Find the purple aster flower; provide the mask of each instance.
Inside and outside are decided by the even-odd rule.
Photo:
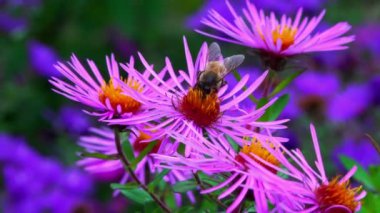
[[[270,164],[264,161],[260,160],[261,163],[287,176],[287,179],[261,169],[260,164],[248,157],[244,156],[245,160],[250,161],[250,164],[246,164],[256,173],[251,172],[251,176],[261,176],[268,183],[276,184],[276,190],[281,192],[283,201],[275,207],[286,212],[334,212],[333,210],[350,209],[346,212],[356,212],[360,210],[361,206],[361,201],[367,193],[359,187],[353,188],[349,183],[349,181],[356,171],[357,167],[355,166],[343,176],[337,176],[329,180],[325,172],[315,128],[311,125],[311,134],[316,156],[315,165],[317,169],[313,169],[308,163],[304,155],[299,149],[291,150],[287,150],[282,143],[278,143],[276,140],[272,140],[272,147],[265,143],[261,143],[279,162],[280,166]],[[254,159],[259,160],[253,153],[249,153]]]
[[[2,147],[1,151],[0,152],[0,162],[9,163],[22,166],[28,163],[32,163],[39,160],[39,156],[32,150],[26,145],[26,141],[22,138],[9,135],[5,133],[0,133],[0,147]]]
[[[335,94],[331,91],[338,91],[340,87],[340,82],[338,78],[335,74],[327,73],[307,72],[305,73],[304,73],[300,76],[294,81],[295,87],[299,88],[301,91],[303,96],[304,95],[318,95],[322,97],[329,97]]]
[[[32,67],[39,75],[47,77],[60,77],[63,75],[58,71],[54,68],[54,64],[59,60],[59,58],[55,51],[51,48],[46,45],[41,43],[37,41],[30,41],[28,45],[28,50],[29,60]]]
[[[153,157],[157,159],[161,167],[182,170],[192,170],[201,171],[212,176],[223,174],[230,174],[224,181],[210,188],[201,191],[201,193],[209,193],[221,190],[218,199],[224,199],[236,193],[236,196],[228,207],[226,212],[233,212],[244,200],[251,192],[254,198],[256,211],[262,213],[269,212],[269,208],[268,201],[274,205],[277,201],[276,195],[269,192],[277,190],[275,185],[268,184],[264,182],[262,177],[256,176],[251,176],[250,173],[255,173],[256,167],[251,171],[251,167],[247,166],[250,162],[245,159],[249,154],[253,153],[263,161],[274,165],[279,166],[279,161],[270,153],[264,148],[260,141],[253,139],[251,140],[247,138],[244,139],[244,144],[237,150],[230,146],[225,137],[221,135],[217,138],[210,138],[210,142],[200,135],[195,138],[186,138],[181,135],[173,136],[177,138],[181,138],[181,142],[194,149],[193,155],[186,157],[178,153],[170,154],[172,155],[153,154]],[[277,171],[261,163],[261,161],[255,161],[261,165],[261,170],[266,170],[271,173]]]
[[[380,91],[380,75],[375,75],[377,76],[373,76],[370,81],[369,85],[372,92],[373,103],[377,105],[379,105],[380,103],[380,93],[376,91]]]
[[[267,10],[271,10],[276,12],[285,13],[291,13],[296,12],[296,8],[303,7],[307,11],[315,11],[321,8],[325,1],[323,0],[268,0],[264,1],[249,1],[254,2],[257,7],[261,9]],[[219,14],[223,14],[225,19],[232,22],[234,18],[232,14],[230,13],[227,5],[220,2],[220,0],[207,0],[197,12],[191,16],[186,20],[186,25],[190,28],[196,28],[198,29],[204,27],[201,22],[201,19],[206,16],[207,16],[208,12],[212,9],[218,12]],[[245,6],[245,0],[235,0],[230,3],[236,8],[241,9]]]
[[[137,43],[132,40],[124,36],[123,36],[122,32],[118,29],[111,28],[107,34],[108,34],[108,39],[110,44],[115,51],[116,55],[118,55],[123,58],[128,58],[136,52],[137,52]]]
[[[80,110],[75,107],[65,106],[66,107],[62,107],[59,113],[58,122],[62,127],[70,133],[73,134],[77,135],[85,132],[90,127],[91,123],[89,119],[83,114],[81,110]]]
[[[56,67],[70,82],[66,82],[57,78],[53,77],[50,81],[55,87],[54,91],[70,99],[81,103],[91,108],[95,112],[89,112],[89,114],[100,117],[101,120],[108,118],[130,116],[144,111],[145,107],[139,102],[129,96],[121,89],[119,80],[125,83],[124,87],[127,87],[133,91],[141,93],[146,96],[152,98],[150,95],[149,90],[142,88],[145,86],[131,76],[125,79],[119,75],[119,68],[114,56],[106,57],[109,79],[105,80],[101,75],[100,72],[93,61],[87,59],[87,61],[92,73],[89,73],[79,61],[76,56],[72,56],[71,61],[66,64],[58,63]]]
[[[86,149],[86,151],[91,152],[102,153],[108,155],[112,155],[117,154],[117,150],[116,150],[113,131],[109,129],[103,129],[91,128],[90,131],[94,134],[90,136],[84,136],[80,138],[79,144]],[[130,180],[129,173],[125,171],[123,164],[120,160],[105,160],[93,158],[85,158],[77,162],[81,166],[87,171],[96,175],[116,176],[121,173],[122,177],[120,181],[123,184]],[[135,157],[137,157],[141,151],[145,149],[153,137],[138,129],[132,128],[129,141],[133,149]],[[154,161],[148,154],[138,163],[134,171],[137,177],[144,183],[146,181],[147,171],[151,174],[158,173],[162,171],[154,166]],[[190,173],[173,170],[163,178],[166,182],[173,184],[178,181],[183,181],[189,178]],[[158,141],[149,154],[155,153],[159,153],[163,154],[171,152],[173,148],[169,147],[169,143],[165,142],[166,138]],[[195,202],[195,197],[190,191],[187,195],[192,202]],[[180,204],[180,199],[176,201]],[[119,193],[115,190],[115,194]]]
[[[378,57],[380,54],[380,45],[377,41],[380,36],[380,25],[376,24],[366,24],[356,29],[356,43],[358,44],[358,48],[363,48],[368,50],[372,54],[373,54]]]
[[[286,92],[291,93],[289,103],[284,109],[283,116],[293,118],[299,116],[301,112],[306,112],[312,115],[323,116],[326,112],[330,102],[336,95],[340,91],[341,83],[337,75],[333,73],[320,73],[313,71],[308,71],[299,76],[289,88]]]
[[[302,18],[302,9],[299,9],[294,20],[284,15],[278,20],[272,12],[269,16],[265,16],[264,11],[256,9],[256,6],[247,1],[247,6],[242,11],[243,16],[239,15],[227,0],[226,3],[233,18],[233,21],[227,20],[224,15],[214,10],[210,11],[208,17],[201,22],[211,28],[223,33],[226,36],[220,36],[202,31],[197,31],[202,34],[224,41],[230,42],[250,47],[259,50],[260,54],[267,65],[275,69],[280,66],[279,63],[283,57],[292,56],[305,53],[313,52],[339,50],[346,49],[346,44],[354,40],[354,36],[350,36],[342,37],[351,27],[348,23],[344,22],[339,23],[324,31],[311,35],[324,16],[325,11],[323,11],[316,17],[310,19],[306,18]],[[273,61],[274,56],[277,60]]]
[[[363,113],[367,110],[371,103],[372,99],[372,94],[369,86],[365,84],[365,85],[352,84],[347,87],[344,91],[336,95],[332,100],[328,110],[328,117],[331,121],[338,122],[344,122],[350,119]]]
[[[72,212],[79,206],[87,202],[87,198],[92,190],[92,182],[90,178],[76,169],[68,168],[63,167],[60,163],[52,159],[41,156],[29,147],[27,146],[25,141],[5,134],[1,134],[0,139],[0,145],[2,146],[1,153],[12,153],[12,156],[4,158],[0,158],[0,163],[2,166],[2,174],[4,182],[5,197],[4,202],[4,212]]]
[[[334,150],[334,155],[336,163],[337,163],[341,168],[342,166],[338,157],[341,155],[347,156],[353,159],[357,162],[362,166],[366,168],[367,168],[371,165],[380,165],[380,156],[367,137],[360,140],[355,140],[350,138],[346,138],[348,139],[343,140],[341,144],[337,145]],[[362,154],[365,153],[365,155]]]
[[[228,8],[225,4],[221,4],[221,0],[209,0],[204,3],[204,4],[196,13],[191,16],[186,20],[186,24],[189,28],[193,29],[194,28],[202,28],[203,26],[201,22],[201,19],[207,15],[209,11],[209,10],[213,9],[221,14],[225,14],[225,18],[228,20],[233,20],[233,18],[232,14],[228,13]],[[238,8],[242,8],[244,4],[244,1],[240,0],[235,0],[237,1],[233,1],[233,5]]]
[[[35,7],[40,5],[41,4],[41,0],[1,0],[0,3],[0,4],[4,4],[8,6],[19,7]]]
[[[25,30],[27,26],[27,20],[21,17],[13,17],[10,15],[6,13],[0,13],[0,31],[2,31],[6,33],[12,33],[21,32]]]
[[[265,10],[269,10],[274,11],[280,13],[293,13],[297,12],[297,9],[301,7],[303,8],[308,12],[317,12],[317,10],[321,9],[322,6],[325,2],[325,0],[277,0],[257,1],[253,1],[251,0],[250,2],[255,4],[258,8]]]
[[[258,109],[247,112],[240,109],[239,104],[257,89],[266,76],[267,72],[263,74],[252,83],[248,85],[249,75],[243,76],[239,83],[232,87],[231,91],[227,93],[228,84],[218,90],[207,93],[196,86],[199,73],[205,69],[208,62],[208,48],[205,42],[202,46],[194,63],[186,40],[184,37],[184,43],[187,66],[187,71],[178,70],[179,75],[176,74],[170,60],[166,58],[166,66],[163,70],[168,72],[168,76],[161,72],[157,73],[141,54],[139,54],[141,60],[148,74],[140,75],[134,67],[134,62],[122,66],[129,75],[136,75],[138,79],[144,83],[147,89],[149,89],[155,98],[146,97],[123,86],[124,91],[130,90],[130,95],[144,105],[150,108],[143,114],[129,118],[114,119],[109,121],[111,124],[124,125],[137,125],[149,122],[154,122],[154,126],[150,130],[155,132],[156,138],[158,138],[170,131],[175,131],[189,137],[193,137],[195,129],[198,133],[207,133],[211,137],[216,137],[220,134],[227,134],[233,137],[238,137],[243,135],[250,136],[254,136],[262,138],[267,136],[252,131],[252,128],[275,129],[280,129],[287,128],[282,124],[288,120],[283,120],[268,122],[262,122],[258,121],[265,111],[276,99],[269,101],[269,103]],[[241,111],[239,116],[233,116],[229,113],[235,113],[237,109]],[[245,85],[247,90],[242,90]],[[191,152],[187,148],[186,153]]]
[[[290,100],[284,111],[283,116],[293,118],[298,116],[303,112],[305,112],[312,116],[320,118],[324,117],[329,120],[337,123],[346,121],[362,114],[365,112],[373,101],[376,95],[372,92],[370,84],[356,84],[348,85],[343,91],[339,77],[333,73],[319,73],[314,71],[310,71],[304,73],[295,80],[293,85],[290,86],[287,92],[291,94]]]

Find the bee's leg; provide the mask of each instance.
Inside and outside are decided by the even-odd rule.
[[[199,80],[200,76],[204,71],[198,71],[197,76],[197,82]]]
[[[221,81],[221,87],[225,86],[227,83],[223,78]]]
[[[199,88],[199,81],[201,74],[205,71],[199,71],[197,74],[197,79],[196,83],[193,88],[196,89],[194,88]]]

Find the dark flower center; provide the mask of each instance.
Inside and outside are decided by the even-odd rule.
[[[188,92],[182,99],[179,104],[178,110],[189,120],[193,121],[197,126],[203,128],[208,127],[214,123],[219,119],[220,115],[220,101],[218,97],[216,91],[209,94],[205,94],[201,89],[191,88]]]
[[[360,202],[355,200],[355,196],[361,189],[361,187],[351,188],[349,181],[344,182],[339,184],[338,178],[340,177],[335,177],[333,180],[326,184],[319,186],[315,191],[315,195],[321,211],[323,212],[330,207],[336,205],[341,205],[346,207],[354,212]]]

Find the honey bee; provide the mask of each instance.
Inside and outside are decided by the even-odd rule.
[[[204,71],[200,71],[198,75],[197,83],[196,83],[194,88],[202,90],[205,95],[209,94],[213,92],[217,92],[222,86],[226,84],[225,79],[224,81],[225,76],[240,65],[241,65],[244,60],[244,55],[234,55],[223,59],[219,45],[215,41],[208,47],[208,57],[206,67]]]

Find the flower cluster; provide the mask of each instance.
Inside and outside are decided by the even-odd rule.
[[[0,133],[0,146],[7,151],[0,154],[0,163],[5,191],[5,198],[2,202],[2,209],[6,212],[62,212],[85,211],[91,207],[88,199],[93,187],[91,178],[77,168],[66,168],[57,161],[46,157],[41,156],[28,146],[25,140],[4,133]]]
[[[155,194],[152,175],[156,175],[171,185],[195,179],[201,190],[201,194],[217,195],[216,201],[229,213],[254,205],[257,212],[355,212],[361,209],[361,199],[367,194],[362,188],[351,186],[350,179],[356,171],[355,165],[346,175],[330,178],[326,175],[314,126],[310,126],[313,144],[316,156],[315,167],[309,164],[301,150],[287,148],[288,138],[279,136],[286,128],[287,119],[277,118],[289,99],[280,93],[284,88],[272,88],[274,84],[272,77],[273,70],[281,70],[289,57],[311,52],[346,49],[345,45],[353,40],[353,36],[342,37],[351,27],[346,23],[340,23],[322,32],[311,35],[323,17],[325,12],[311,19],[303,18],[301,8],[293,20],[284,15],[279,21],[272,12],[268,17],[248,1],[240,16],[227,1],[226,6],[233,17],[232,21],[226,19],[218,12],[212,9],[203,24],[223,33],[226,37],[215,35],[210,37],[251,47],[257,50],[268,70],[253,78],[253,71],[242,76],[235,69],[244,62],[244,55],[223,56],[218,43],[203,43],[194,58],[187,41],[183,38],[184,51],[187,65],[185,69],[175,69],[170,59],[165,57],[164,68],[158,69],[139,52],[137,64],[133,56],[126,63],[118,63],[113,55],[106,58],[108,76],[105,80],[92,60],[87,61],[90,72],[74,55],[68,63],[57,63],[56,68],[66,79],[54,78],[50,80],[56,92],[89,108],[86,112],[99,118],[100,122],[108,127],[91,129],[92,135],[82,137],[78,143],[86,150],[85,157],[77,163],[86,170],[97,175],[109,175],[121,178],[120,185],[115,192],[125,192],[127,182],[133,181],[165,211],[170,212],[168,206]],[[327,102],[334,97],[329,86],[334,87],[336,82],[332,76],[326,87],[317,92],[322,97],[315,101]],[[205,186],[198,174],[206,175],[215,182]],[[231,75],[235,72],[237,83],[230,84],[226,77]],[[188,198],[193,204],[196,200],[193,192],[186,191]],[[182,203],[181,194],[175,193],[178,207]],[[343,115],[336,120],[347,118]],[[126,134],[127,138],[120,137]]]

